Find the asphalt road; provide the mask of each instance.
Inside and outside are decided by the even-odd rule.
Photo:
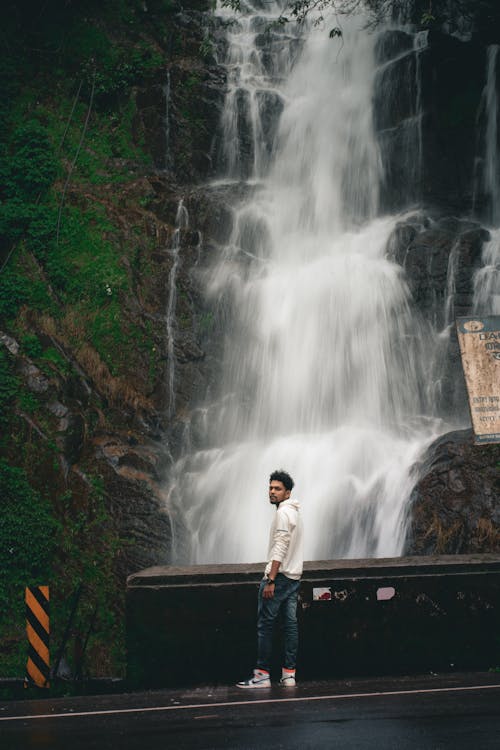
[[[302,684],[296,688],[243,691],[233,687],[224,687],[65,699],[13,702],[0,704],[0,750],[91,750],[105,748],[116,750],[207,750],[225,748],[244,750],[316,750],[320,748],[396,750],[500,750],[500,674],[487,673],[376,680],[344,681]]]

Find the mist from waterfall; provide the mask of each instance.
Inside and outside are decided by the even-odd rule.
[[[222,181],[245,183],[244,198],[234,198],[232,234],[208,280],[208,295],[225,305],[230,322],[220,383],[203,410],[203,444],[200,450],[187,450],[174,467],[169,499],[177,525],[174,562],[192,563],[256,561],[264,558],[270,510],[266,497],[269,472],[283,466],[296,480],[295,496],[303,502],[307,559],[392,556],[402,554],[408,498],[415,479],[411,469],[424,448],[441,429],[426,384],[432,375],[426,368],[435,345],[413,306],[402,268],[386,258],[387,241],[399,217],[377,217],[383,166],[374,132],[372,109],[375,35],[367,32],[360,17],[344,21],[342,41],[330,39],[324,25],[265,31],[277,9],[265,13],[250,6],[227,31],[228,90],[223,119]],[[416,160],[420,159],[421,145],[418,132],[414,145]]]

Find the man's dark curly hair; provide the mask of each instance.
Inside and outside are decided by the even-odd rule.
[[[294,481],[290,475],[286,472],[281,469],[273,472],[270,477],[269,481],[277,481],[282,482],[286,490],[291,491],[294,486]]]

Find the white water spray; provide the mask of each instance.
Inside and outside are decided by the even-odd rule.
[[[272,37],[272,43],[263,51],[258,33],[269,19],[251,9],[229,33],[228,71],[229,89],[224,116],[224,162],[228,178],[249,180],[248,198],[235,205],[233,231],[221,263],[213,270],[208,293],[225,298],[232,320],[218,396],[212,404],[204,449],[187,453],[177,462],[170,490],[170,504],[182,516],[184,529],[174,553],[175,562],[230,562],[263,560],[270,509],[266,501],[268,476],[274,468],[285,467],[296,480],[296,496],[303,501],[307,559],[401,555],[404,541],[407,501],[414,480],[410,469],[436,430],[423,385],[429,377],[422,369],[430,358],[418,315],[413,309],[402,269],[385,258],[386,243],[397,219],[376,218],[382,167],[372,122],[372,94],[375,69],[372,37],[354,20],[345,23],[342,51],[321,28],[310,28],[299,41],[293,28]],[[272,145],[262,139],[269,93],[281,117]]]

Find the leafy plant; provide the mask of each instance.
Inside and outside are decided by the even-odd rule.
[[[19,663],[21,656],[19,649],[19,630],[24,625],[24,590],[26,586],[46,584],[50,581],[52,574],[52,565],[57,525],[48,503],[31,487],[23,470],[11,466],[4,460],[0,460],[0,568],[2,572],[0,579],[0,607],[3,614],[0,638],[4,644],[3,665],[3,674],[15,668],[19,675]]]
[[[36,334],[26,334],[23,338],[21,343],[24,351],[30,358],[37,358],[41,356],[43,351],[43,348]]]
[[[0,414],[4,414],[7,406],[13,399],[18,391],[19,385],[18,378],[14,375],[10,356],[2,346],[0,349]]]

